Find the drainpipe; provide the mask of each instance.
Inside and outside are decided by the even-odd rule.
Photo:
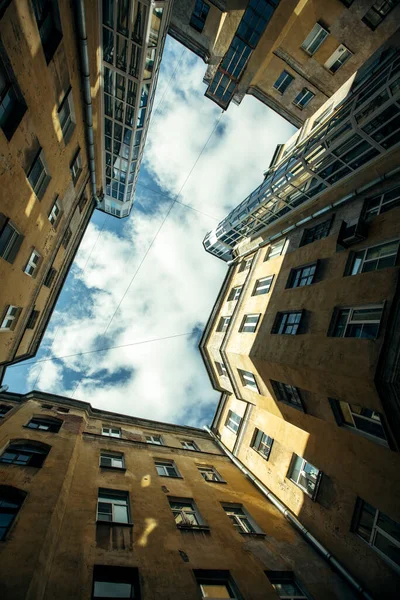
[[[252,482],[271,503],[281,512],[294,528],[298,530],[310,545],[335,569],[358,594],[367,600],[373,600],[372,596],[365,590],[362,586],[332,554],[308,531],[291,511],[256,477],[246,468],[240,460],[236,458],[206,425],[204,428],[218,444],[222,450],[230,459]]]
[[[81,77],[83,92],[83,96],[85,108],[85,119],[86,137],[88,148],[89,167],[90,175],[92,199],[96,201],[97,205],[96,182],[95,157],[94,144],[92,104],[89,62],[87,36],[84,0],[75,0],[76,12],[76,20],[78,33],[81,73]]]

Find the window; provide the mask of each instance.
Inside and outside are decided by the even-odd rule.
[[[254,450],[263,456],[267,460],[268,460],[271,450],[273,442],[273,439],[257,428],[255,428],[251,446]]]
[[[223,481],[222,477],[219,474],[214,467],[201,466],[197,466],[200,473],[205,481],[214,482],[219,482]]]
[[[0,463],[13,464],[23,466],[41,467],[43,464],[50,450],[50,446],[35,441],[25,440],[15,440],[9,444],[0,457]]]
[[[337,424],[346,428],[349,428],[360,433],[366,437],[381,441],[387,446],[387,439],[382,422],[382,416],[377,412],[371,409],[341,401],[330,398],[329,401],[331,405]]]
[[[190,441],[184,440],[180,442],[182,443],[181,444],[182,448],[188,450],[199,451],[199,449],[197,445],[196,445],[194,441]]]
[[[219,332],[225,332],[228,328],[231,317],[229,316],[222,316],[219,321],[216,331]]]
[[[329,34],[326,28],[323,27],[320,23],[316,23],[311,31],[304,41],[301,47],[307,54],[311,55],[315,54],[315,53]]]
[[[188,527],[198,528],[199,527],[205,526],[200,514],[194,501],[191,499],[180,498],[176,499],[169,498],[169,502],[177,527],[183,528]]]
[[[62,34],[58,4],[57,0],[32,0],[33,7],[42,44],[45,57],[47,64],[51,61],[58,46],[62,38]]]
[[[102,467],[120,469],[125,469],[124,457],[123,453],[112,452],[105,450],[100,450],[100,466]]]
[[[145,435],[146,443],[149,443],[159,445],[163,445],[163,441],[161,436],[160,435],[155,435],[153,434],[149,435]]]
[[[235,583],[230,575],[229,571],[213,570],[202,570],[196,569],[194,572],[201,594],[201,598],[207,598],[210,600],[216,600],[219,598],[229,598],[238,600],[242,600],[242,598]]]
[[[332,321],[332,329],[330,335],[334,337],[352,337],[370,339],[376,339],[378,336],[380,323],[383,311],[383,305],[373,305],[369,306],[353,308],[335,309]]]
[[[321,471],[301,457],[295,454],[293,454],[287,477],[292,481],[314,500],[315,500],[317,494],[320,481],[322,475]]]
[[[51,178],[49,174],[48,169],[45,162],[44,154],[41,148],[29,171],[27,177],[30,184],[34,192],[40,201],[42,199],[46,190],[48,185]]]
[[[296,580],[294,573],[290,571],[268,571],[266,574],[272,586],[276,592],[279,598],[287,600],[308,600],[309,596],[306,595]]]
[[[271,380],[271,383],[277,400],[283,402],[300,410],[304,411],[303,403],[301,398],[299,389],[297,387],[277,381]]]
[[[236,530],[237,531],[242,534],[253,533],[259,533],[261,532],[253,520],[247,512],[242,505],[234,504],[222,504],[223,508],[225,512],[232,522]]]
[[[295,78],[285,70],[284,70],[275,82],[273,86],[276,90],[283,94]]]
[[[238,272],[242,272],[250,269],[251,266],[253,261],[254,255],[253,255],[250,257],[242,260],[239,265]]]
[[[228,297],[228,301],[234,301],[238,300],[239,297],[243,286],[237,286],[232,288]]]
[[[80,149],[79,148],[70,166],[70,169],[74,185],[76,184],[82,171],[82,157]]]
[[[9,331],[15,329],[17,322],[22,310],[20,307],[12,306],[14,305],[10,305],[7,307],[0,326],[0,330]]]
[[[93,586],[92,599],[103,599],[110,600],[115,598],[122,599],[131,599],[140,600],[140,590],[138,570],[135,568],[95,565],[93,573]]]
[[[308,105],[310,101],[314,98],[315,94],[306,88],[303,88],[295,98],[293,102],[294,105],[301,109]]]
[[[0,418],[3,418],[12,408],[12,406],[4,405],[5,404],[0,404]]]
[[[329,234],[332,222],[332,218],[331,218],[321,223],[320,223],[313,227],[308,229],[305,229],[299,246],[303,246],[313,242],[327,237]]]
[[[334,74],[343,64],[349,60],[353,53],[345,47],[345,46],[341,44],[325,63],[325,67],[332,73]]]
[[[239,428],[241,421],[241,417],[237,414],[230,410],[228,412],[227,420],[226,418],[225,426],[236,434]]]
[[[19,124],[26,110],[26,105],[15,79],[11,66],[6,56],[0,58],[0,126],[7,139],[10,141]]]
[[[19,233],[17,229],[6,216],[0,213],[0,257],[12,264],[16,257],[23,240],[24,236]]]
[[[215,365],[218,373],[220,376],[227,376],[227,371],[225,366],[224,363],[222,363],[215,361]]]
[[[55,201],[54,202],[51,210],[48,217],[51,224],[55,227],[59,220],[61,216],[61,211],[60,204],[58,198],[57,197]]]
[[[130,523],[129,504],[129,494],[125,491],[104,489],[100,488],[98,495],[97,518],[98,521],[103,521],[117,523]]]
[[[53,267],[51,267],[47,273],[43,283],[43,285],[49,288],[51,287],[56,276],[57,272],[55,268]]]
[[[253,373],[238,369],[239,377],[240,375],[241,382],[244,387],[247,387],[256,392],[259,393],[258,385],[257,384],[254,376]]]
[[[281,334],[296,335],[302,331],[299,331],[303,314],[303,311],[278,312],[271,333],[276,334]]]
[[[43,431],[47,431],[55,433],[58,433],[63,422],[59,419],[51,417],[33,417],[26,426],[26,427]]]
[[[285,244],[286,240],[284,239],[276,243],[271,244],[267,251],[265,256],[264,261],[271,259],[282,254]]]
[[[392,566],[397,570],[400,566],[400,524],[396,522],[382,512],[360,498],[358,498],[353,519],[353,531],[366,542]]]
[[[23,491],[11,486],[5,485],[0,485],[0,540],[4,540],[16,517],[22,505],[27,494]]]
[[[64,413],[69,413],[69,408],[63,407],[58,407],[57,410],[57,412]]]
[[[209,10],[209,5],[201,0],[196,0],[195,7],[190,19],[190,26],[197,30],[200,34],[203,30],[205,23]]]
[[[378,215],[386,212],[400,205],[400,186],[398,186],[393,189],[384,193],[385,194],[379,194],[373,197],[366,200],[364,208],[364,218],[368,221]]]
[[[256,314],[252,315],[245,315],[239,330],[241,332],[247,332],[252,333],[256,331],[257,325],[260,318],[260,314]]]
[[[261,295],[269,293],[272,284],[273,278],[275,276],[269,276],[257,280],[255,284],[254,289],[252,295],[254,296]]]
[[[41,257],[39,253],[35,250],[33,250],[31,254],[27,264],[24,270],[24,273],[32,277],[34,277],[35,276],[38,269]]]
[[[121,438],[121,429],[119,428],[113,428],[106,426],[102,426],[102,435],[119,438]]]
[[[81,195],[80,199],[79,200],[78,205],[80,213],[82,213],[86,204],[87,204],[88,199],[87,195],[84,190],[84,192]]]
[[[351,253],[349,260],[350,267],[349,270],[349,275],[355,275],[361,273],[373,271],[394,266],[398,263],[399,248],[400,240],[396,240],[390,242],[362,250]]]
[[[399,4],[399,0],[376,0],[372,6],[367,12],[362,19],[362,20],[370,29],[375,30],[391,11]]]
[[[26,329],[34,329],[36,325],[36,323],[40,314],[40,311],[33,309],[30,314],[28,320],[26,324]]]
[[[59,119],[63,137],[66,145],[70,139],[75,127],[75,115],[73,102],[72,89],[70,88],[63,100],[59,108],[58,113],[58,117]]]
[[[72,236],[72,232],[70,227],[68,226],[65,232],[62,240],[62,244],[65,249],[67,248]]]
[[[156,460],[155,465],[159,476],[172,477],[176,478],[180,477],[178,471],[174,462],[172,461],[168,461]]]
[[[292,269],[288,279],[287,288],[293,288],[307,286],[312,284],[314,280],[317,268],[317,262],[312,264]]]

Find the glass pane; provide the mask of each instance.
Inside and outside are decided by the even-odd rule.
[[[370,542],[371,535],[374,521],[376,512],[375,508],[364,501],[360,516],[359,522],[357,528],[357,532],[362,538],[368,542]]]
[[[292,480],[298,481],[298,477],[299,477],[303,461],[302,457],[296,456],[292,463],[291,476]]]
[[[400,543],[400,524],[397,523],[389,517],[379,511],[379,514],[377,522],[377,526],[383,530],[391,536],[395,540]]]
[[[112,32],[105,28],[103,28],[103,57],[104,61],[109,62],[107,63],[113,64],[114,47],[114,37]]]
[[[117,26],[118,32],[128,36],[128,27],[129,5],[129,0],[118,0]]]
[[[128,583],[106,582],[94,582],[94,598],[132,598],[132,585]]]
[[[400,545],[398,542],[397,544],[383,535],[378,531],[375,538],[374,545],[377,548],[389,558],[398,565],[400,565]]]
[[[232,598],[232,597],[226,584],[202,584],[201,587],[203,598]]]
[[[114,519],[116,522],[127,523],[128,521],[128,515],[127,508],[126,506],[116,505],[114,503]]]

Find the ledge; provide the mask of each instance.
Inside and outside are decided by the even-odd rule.
[[[265,533],[257,532],[240,532],[241,535],[245,537],[266,538],[266,534]]]
[[[108,521],[96,520],[96,525],[101,525],[116,526],[129,527],[133,527],[133,523],[118,522]]]
[[[127,469],[124,467],[116,467],[103,465],[99,465],[100,469],[110,470],[115,471],[126,472]]]
[[[209,533],[210,531],[210,527],[205,525],[194,526],[188,525],[179,525],[178,523],[177,528],[184,531],[204,532]]]

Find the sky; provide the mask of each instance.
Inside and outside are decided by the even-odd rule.
[[[232,103],[226,113],[204,96],[203,78],[206,66],[202,60],[168,36],[166,42],[157,91],[133,208],[129,217],[121,220],[96,210],[85,234],[36,357],[8,368],[3,384],[9,384],[9,391],[25,393],[34,389],[68,396],[89,402],[93,407],[139,417],[200,427],[211,422],[219,397],[212,388],[198,348],[199,341],[226,272],[226,264],[203,250],[203,237],[261,182],[277,144],[285,142],[295,131],[294,127],[253,97],[246,96],[238,107]]]

